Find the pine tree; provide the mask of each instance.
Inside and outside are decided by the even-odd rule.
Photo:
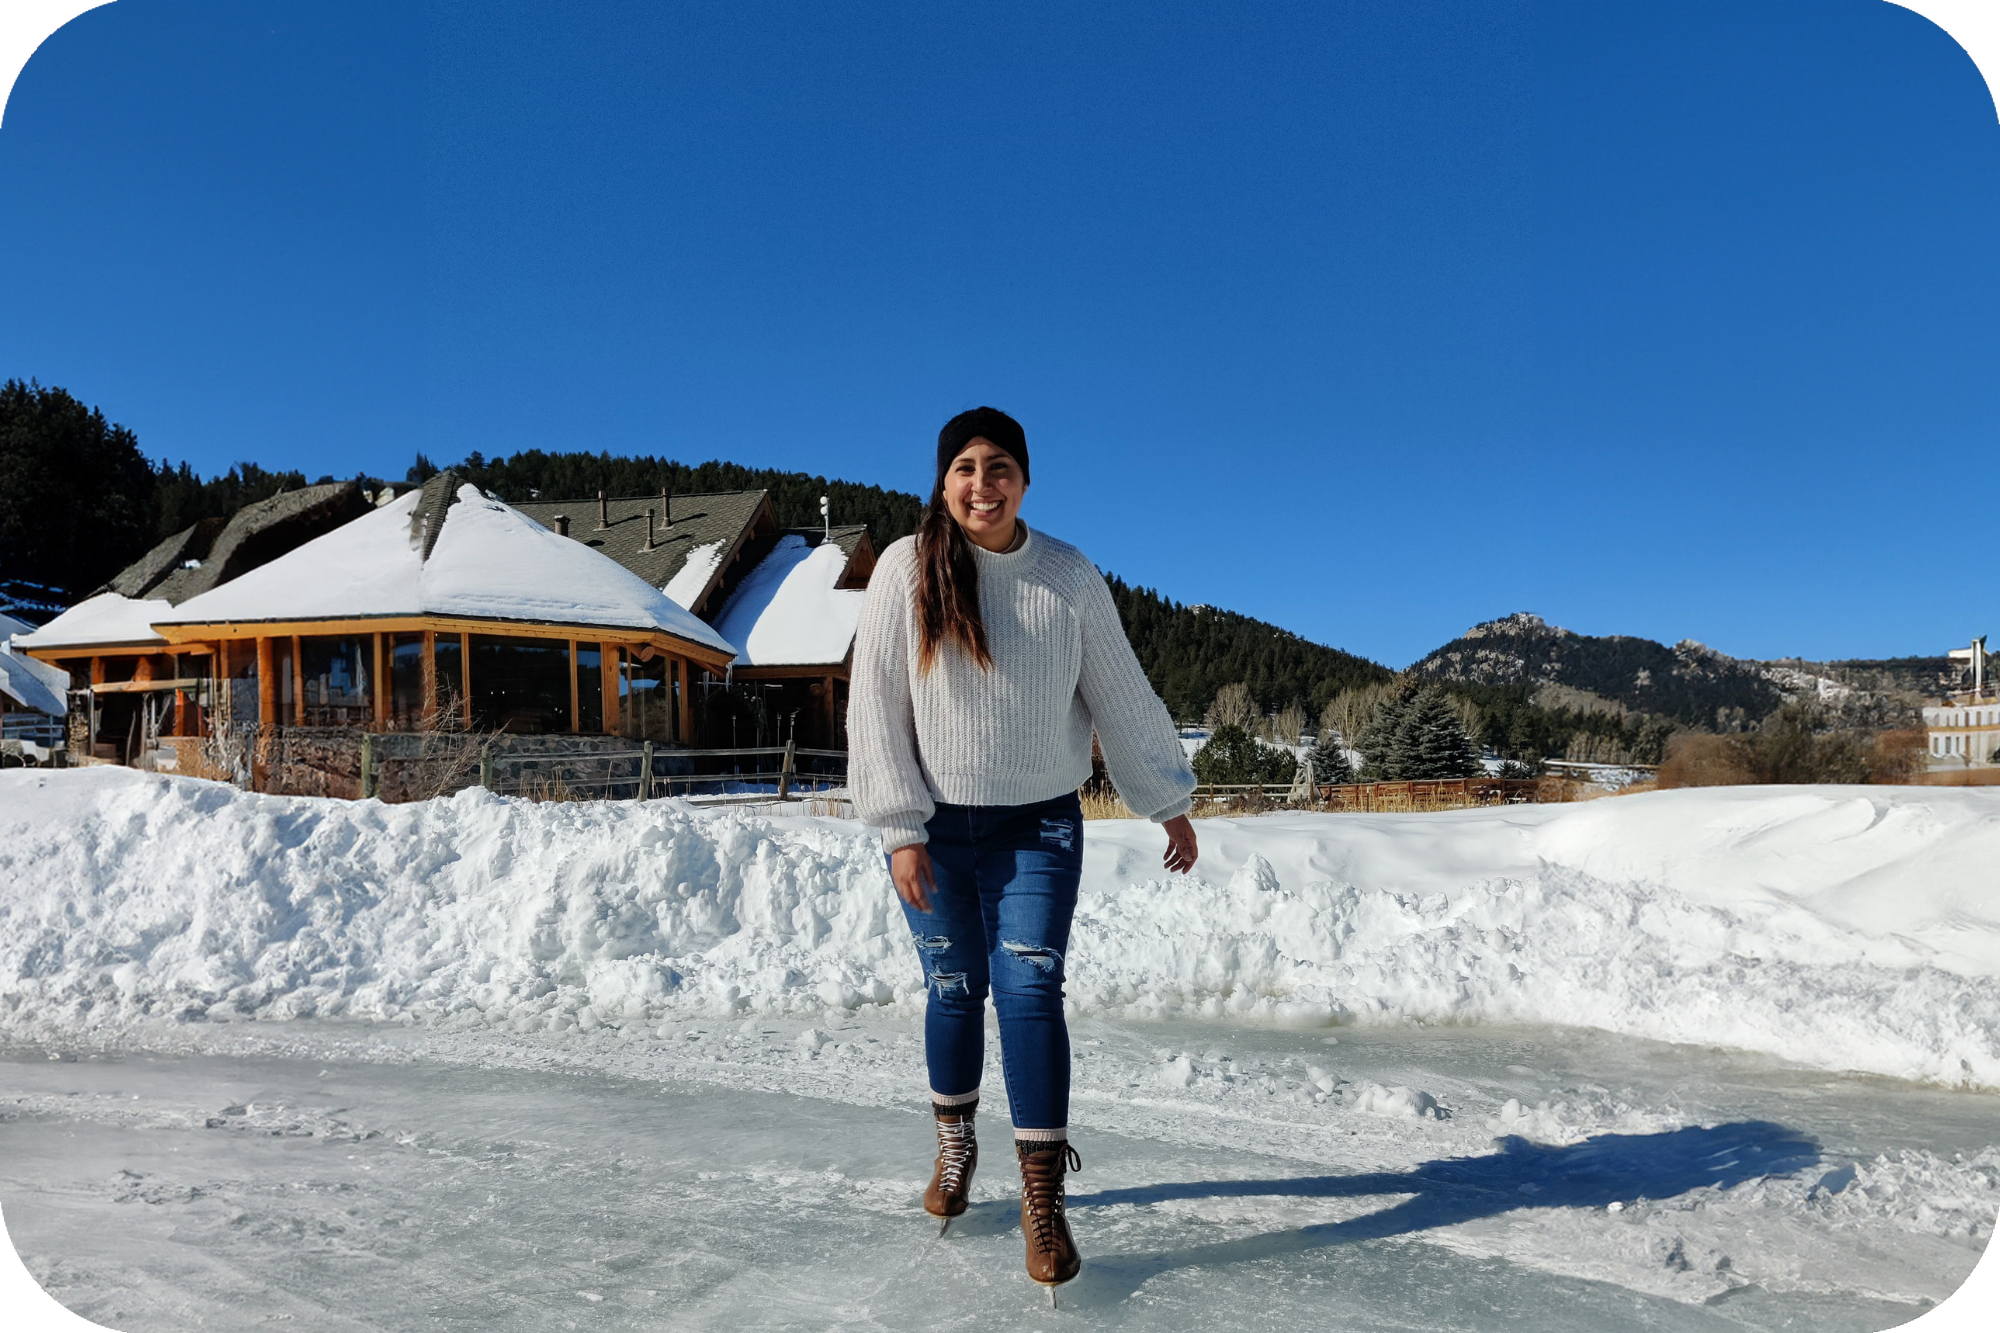
[[[1342,740],[1333,729],[1322,727],[1311,754],[1315,783],[1340,785],[1355,782],[1356,776]]]
[[[1404,757],[1397,743],[1409,701],[1403,692],[1383,696],[1357,734],[1354,747],[1363,755],[1362,781],[1402,781]]]
[[[1290,752],[1263,745],[1240,726],[1226,725],[1218,729],[1194,756],[1192,764],[1197,780],[1203,784],[1230,785],[1257,783],[1270,784],[1289,784],[1297,773],[1297,761]]]
[[[1400,779],[1464,778],[1477,775],[1483,769],[1477,752],[1451,699],[1441,688],[1431,685],[1418,691],[1401,716],[1392,748]]]

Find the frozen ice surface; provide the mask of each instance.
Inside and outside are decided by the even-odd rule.
[[[1989,1098],[1784,1068],[1770,1061],[1551,1030],[1371,1030],[1330,1051],[1310,1035],[1182,1022],[1080,1021],[1073,1218],[1088,1264],[1054,1315],[1023,1274],[999,1079],[980,1121],[989,1141],[970,1212],[941,1241],[918,1201],[933,1146],[923,1109],[917,1024],[880,1016],[812,1030],[790,1020],[690,1024],[664,1034],[513,1038],[316,1022],[187,1029],[177,1050],[14,1049],[0,1064],[0,1195],[22,1258],[44,1286],[79,1314],[121,1330],[260,1327],[276,1319],[326,1329],[636,1327],[1261,1329],[1265,1328],[1618,1330],[1887,1329],[1953,1290],[1974,1264],[2000,1191]],[[1309,1094],[1307,1060],[1347,1086],[1422,1086],[1453,1112],[1448,1120],[1382,1116]],[[1195,1053],[1200,1095],[1167,1096],[1144,1082],[1161,1049]],[[1485,1123],[1500,1098],[1539,1105],[1549,1136],[1496,1139]]]

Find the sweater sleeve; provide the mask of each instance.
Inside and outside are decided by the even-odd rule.
[[[1169,712],[1145,676],[1130,645],[1105,580],[1085,559],[1076,579],[1082,650],[1078,689],[1090,713],[1113,785],[1130,809],[1160,824],[1190,810],[1194,778]]]
[[[881,830],[884,853],[928,840],[924,826],[936,810],[918,758],[913,704],[909,684],[908,604],[910,593],[909,549],[900,542],[885,552],[871,579],[855,640],[849,714],[850,788],[857,817]]]

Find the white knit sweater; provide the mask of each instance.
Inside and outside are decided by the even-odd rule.
[[[1074,791],[1091,776],[1094,728],[1113,784],[1128,806],[1159,823],[1188,811],[1194,780],[1169,714],[1138,666],[1102,575],[1076,547],[1029,531],[1017,549],[997,555],[976,546],[980,607],[993,664],[990,672],[952,645],[941,650],[929,674],[918,674],[914,538],[900,539],[885,550],[872,575],[855,645],[849,719],[852,800],[858,817],[882,830],[884,851],[928,840],[924,827],[938,802],[982,806],[1027,805]]]

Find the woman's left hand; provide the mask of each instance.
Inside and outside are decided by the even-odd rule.
[[[1197,839],[1190,820],[1185,814],[1166,821],[1161,825],[1168,838],[1168,846],[1162,862],[1170,873],[1184,873],[1193,867],[1198,857]]]

